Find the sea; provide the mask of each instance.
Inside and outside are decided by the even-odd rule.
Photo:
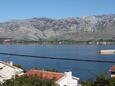
[[[29,55],[41,57],[41,58],[28,57],[21,56],[5,55],[0,54],[0,60],[4,61],[8,61],[9,60],[14,62],[14,64],[20,64],[24,69],[29,70],[33,68],[43,69],[44,70],[49,69],[53,70],[51,69],[59,70],[57,71],[62,72],[71,71],[73,75],[74,76],[79,77],[81,81],[82,80],[95,80],[97,76],[101,75],[99,74],[104,74],[109,77],[110,77],[110,69],[112,65],[115,65],[115,63],[97,62],[80,61],[72,60],[54,59],[42,58],[43,57],[63,58],[73,59],[90,60],[94,60],[115,61],[115,54],[106,55],[102,55],[96,52],[103,49],[115,49],[115,45],[79,45],[81,44],[75,45],[48,45],[30,44],[1,44],[0,47],[0,53],[10,53],[22,55]]]

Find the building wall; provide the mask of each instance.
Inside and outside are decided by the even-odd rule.
[[[115,74],[111,74],[111,78],[115,77]]]
[[[4,82],[4,80],[11,79],[11,78],[15,78],[16,73],[17,74],[19,74],[23,73],[23,70],[19,68],[17,68],[13,66],[12,65],[14,64],[9,64],[4,62],[0,62],[0,74],[1,78],[0,76],[0,82]]]
[[[15,72],[14,69],[8,66],[5,66],[5,64],[1,70],[0,68],[0,75],[7,79],[13,78],[12,77],[14,74],[15,76]],[[0,65],[2,65],[1,63]]]
[[[64,77],[62,77],[60,81],[57,82],[59,86],[78,86],[78,80],[73,78],[72,77],[72,73],[70,72],[66,72]]]
[[[78,86],[78,80],[70,79],[64,78],[66,79],[61,80],[58,84],[60,86]]]

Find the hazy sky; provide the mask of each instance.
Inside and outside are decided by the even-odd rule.
[[[19,19],[35,17],[41,17],[58,18],[72,17],[85,16],[90,15],[107,14],[115,14],[115,0],[0,0],[0,21],[5,21],[13,19]]]

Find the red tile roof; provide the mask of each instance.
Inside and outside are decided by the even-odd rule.
[[[114,64],[111,68],[111,71],[115,71],[115,66]]]
[[[34,69],[32,69],[28,71],[24,74],[31,75],[36,75],[36,76],[48,79],[54,79],[56,81],[60,79],[60,78],[64,76],[64,74],[63,73],[53,72],[46,71]]]

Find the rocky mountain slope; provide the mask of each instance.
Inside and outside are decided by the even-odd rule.
[[[115,35],[115,15],[113,14],[109,15],[105,15],[95,16],[89,16],[73,18],[58,19],[42,18],[35,18],[20,20],[15,20],[2,23],[0,23],[0,38],[11,38],[17,40],[31,40],[35,41],[44,40],[67,40],[84,41],[92,40],[105,39],[113,39],[114,41]]]

